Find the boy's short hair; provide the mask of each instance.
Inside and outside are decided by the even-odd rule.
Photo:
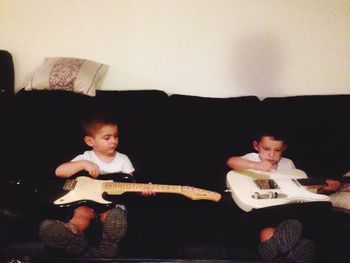
[[[81,127],[83,131],[85,136],[92,136],[95,134],[96,130],[106,125],[118,125],[117,122],[116,118],[109,114],[105,112],[96,112],[88,114],[81,119]]]
[[[287,144],[288,140],[287,132],[285,131],[284,127],[281,127],[276,124],[272,125],[268,125],[260,126],[255,135],[254,140],[259,141],[264,137],[266,136],[271,137],[278,141],[283,141],[284,144]]]

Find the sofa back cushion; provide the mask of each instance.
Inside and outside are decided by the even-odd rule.
[[[350,170],[350,128],[348,122],[349,119],[348,114],[350,102],[350,95],[325,95],[323,96],[300,96],[280,98],[268,98],[263,101],[264,111],[266,115],[277,120],[288,132],[290,139],[286,153],[295,163],[297,167],[307,172],[310,177],[333,177],[340,176]]]
[[[14,76],[15,78],[14,66],[12,57],[11,53],[5,50],[0,50],[0,73],[1,71],[0,78],[0,96],[9,96],[14,94]]]
[[[37,178],[48,176],[48,172],[54,176],[54,170],[59,163],[70,160],[78,152],[84,149],[79,120],[84,113],[89,109],[91,102],[91,97],[65,91],[26,91],[22,90],[16,94],[12,105],[13,109],[11,120],[11,140],[13,143],[8,152],[11,156],[15,167],[28,179],[34,180]]]
[[[169,103],[169,137],[168,142],[170,151],[168,151],[171,180],[190,185],[216,190],[222,188],[227,170],[226,163],[227,158],[233,154],[238,155],[251,151],[251,146],[252,134],[255,128],[254,116],[257,114],[260,101],[255,97],[221,98],[209,98],[180,95],[171,95]]]
[[[147,90],[131,91],[98,91],[94,101],[94,108],[108,112],[117,118],[119,125],[119,140],[118,151],[127,154],[135,167],[135,173],[139,182],[166,182],[167,178],[166,171],[168,168],[166,160],[169,149],[166,144],[166,140],[169,135],[166,133],[167,112],[167,104],[168,96],[165,92],[156,90]]]

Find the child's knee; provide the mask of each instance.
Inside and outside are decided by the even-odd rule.
[[[274,235],[275,229],[276,228],[268,227],[263,229],[260,232],[260,240],[261,242],[265,241],[269,239]]]
[[[105,212],[100,215],[99,218],[100,222],[102,222],[103,223],[105,219],[105,218],[110,211],[111,210],[109,210]]]
[[[77,208],[76,208],[74,212],[74,216],[80,217],[81,218],[85,218],[89,220],[92,220],[95,216],[95,215],[94,211],[90,208],[86,206],[81,206]]]

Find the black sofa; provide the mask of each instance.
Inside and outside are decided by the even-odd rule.
[[[0,96],[1,118],[0,134],[2,139],[0,155],[2,191],[0,200],[1,218],[1,259],[5,262],[164,262],[176,261],[201,262],[261,262],[256,250],[256,231],[262,223],[256,220],[262,214],[278,215],[282,218],[296,218],[303,222],[306,236],[314,241],[316,246],[316,262],[348,262],[350,257],[346,255],[346,238],[349,233],[346,213],[333,210],[330,204],[322,202],[293,204],[253,211],[257,217],[250,217],[235,205],[229,193],[225,192],[225,177],[228,170],[225,163],[229,156],[243,154],[252,150],[251,141],[261,117],[274,119],[289,131],[289,146],[285,155],[294,160],[297,167],[303,170],[311,177],[340,177],[350,169],[350,140],[347,114],[350,103],[350,95],[301,96],[259,99],[253,96],[230,98],[208,98],[175,94],[169,95],[159,90],[117,91],[97,91],[96,98],[65,91],[28,91],[22,90],[13,96]],[[85,113],[97,110],[107,111],[117,117],[120,128],[120,139],[119,150],[129,156],[135,167],[137,182],[182,185],[187,185],[220,193],[222,197],[219,202],[204,200],[191,200],[181,195],[163,194],[147,198],[128,193],[120,197],[128,206],[129,229],[116,259],[104,259],[99,256],[94,245],[83,256],[73,257],[45,247],[38,237],[37,232],[40,222],[56,213],[66,212],[73,208],[53,208],[43,195],[49,188],[48,179],[54,178],[54,170],[58,164],[68,160],[87,148],[82,141],[79,120]],[[97,242],[96,233],[92,232],[90,237]]]

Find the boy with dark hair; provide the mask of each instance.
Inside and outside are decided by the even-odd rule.
[[[299,262],[310,263],[312,262],[314,247],[312,242],[307,239],[300,239],[303,227],[299,221],[293,219],[289,219],[282,222],[276,227],[265,227],[260,232],[260,243],[258,247],[258,251],[262,258],[267,262]],[[233,170],[246,169],[253,169],[265,171],[280,170],[288,170],[296,168],[293,161],[281,156],[288,146],[285,140],[277,131],[269,128],[263,131],[261,130],[253,141],[253,148],[257,151],[240,156],[232,156],[227,161],[227,166]]]
[[[101,174],[120,173],[124,173],[133,176],[134,168],[127,155],[121,153],[116,150],[119,142],[118,127],[114,119],[103,113],[95,113],[82,120],[82,127],[85,134],[84,141],[91,149],[77,156],[72,160],[58,166],[55,172],[57,177],[68,178],[82,171],[86,171],[93,178],[98,178]],[[41,224],[39,230],[39,234],[42,240],[50,247],[63,250],[68,253],[76,255],[82,254],[88,248],[88,242],[84,233],[90,226],[91,222],[96,218],[95,211],[91,208],[87,206],[80,206],[74,210],[73,216],[68,223],[56,220],[44,220]],[[122,205],[117,204],[115,207],[104,212],[98,216],[98,220],[102,223],[103,227],[102,239],[98,248],[102,257],[113,257],[117,254],[120,242],[123,238],[127,229],[126,208]],[[150,195],[154,195],[154,192],[148,191],[141,193],[146,196]]]

